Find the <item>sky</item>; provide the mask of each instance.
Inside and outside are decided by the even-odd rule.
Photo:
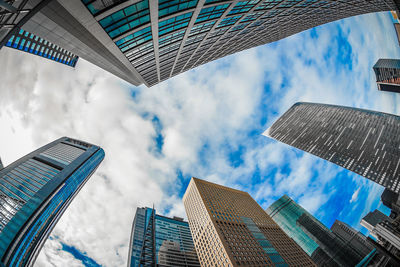
[[[37,259],[35,266],[126,266],[131,226],[137,207],[154,206],[160,215],[186,217],[181,199],[192,176],[249,192],[264,209],[285,193],[330,227],[337,218],[360,230],[359,220],[369,212],[377,208],[388,214],[389,210],[380,203],[382,187],[362,177],[316,157],[266,137],[261,134],[281,115],[296,102],[301,101],[334,104],[376,110],[400,115],[400,96],[393,93],[377,91],[372,67],[379,58],[400,58],[400,51],[390,12],[358,16],[323,25],[276,42],[250,49],[203,65],[150,88],[143,86],[135,87],[81,59],[75,69],[38,57],[7,48],[0,50],[2,69],[0,73],[0,155],[5,166],[33,150],[62,136],[69,136],[101,146],[106,152],[105,160],[76,197],[55,227]]]

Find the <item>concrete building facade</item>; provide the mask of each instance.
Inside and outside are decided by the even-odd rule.
[[[202,266],[315,266],[309,256],[289,237],[282,230],[248,193],[208,182],[196,178],[192,178],[184,195],[183,200],[195,246]]]

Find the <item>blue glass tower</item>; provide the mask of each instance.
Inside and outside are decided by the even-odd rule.
[[[60,217],[76,195],[104,158],[105,153],[100,147],[69,138],[63,137],[40,148],[0,170],[0,253],[1,263],[7,266],[25,266],[33,264],[41,248]]]
[[[170,218],[156,214],[155,209],[147,208],[137,208],[135,218],[133,223],[130,244],[128,263],[128,267],[149,266],[191,266],[195,267],[200,266],[194,246],[188,223],[177,217]]]
[[[272,204],[266,211],[270,216],[281,228],[285,233],[295,241],[307,254],[311,256],[312,254],[319,245],[311,239],[296,223],[300,216],[305,213],[311,217],[321,225],[326,228],[326,231],[330,231],[326,227],[322,225],[319,221],[289,197],[286,194]]]

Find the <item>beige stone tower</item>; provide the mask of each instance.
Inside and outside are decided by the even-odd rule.
[[[199,259],[202,266],[315,266],[309,256],[291,239],[279,227],[248,193],[201,180],[196,178],[192,178],[183,198],[191,232]]]

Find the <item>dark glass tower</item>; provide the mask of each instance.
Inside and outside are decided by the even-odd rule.
[[[33,263],[45,241],[59,219],[72,200],[99,165],[105,156],[103,149],[97,146],[69,138],[64,137],[38,149],[0,170],[0,254],[1,262],[6,266],[26,266]]]
[[[263,134],[334,163],[369,179],[397,193],[400,188],[400,155],[398,151],[400,144],[400,117],[385,113],[347,107],[322,104],[306,103],[296,103]]]
[[[135,0],[31,0],[19,1],[3,0],[0,11],[6,14],[3,20],[0,14],[0,22],[4,22],[9,26],[0,28],[0,46],[7,41],[22,28],[55,44],[135,85],[144,84],[151,86],[195,67],[236,52],[260,45],[276,41],[299,32],[336,20],[361,14],[399,9],[398,0],[371,0],[367,1],[353,0],[340,1],[334,0],[247,0],[243,1],[231,0]],[[20,2],[25,3],[25,7],[19,7]],[[22,8],[31,12],[21,12]]]
[[[349,238],[339,231],[344,229],[335,229],[334,232],[321,225],[315,222],[314,218],[311,217],[306,214],[302,214],[297,221],[298,226],[319,245],[319,249],[315,250],[311,258],[315,261],[318,266],[349,266],[347,267],[355,266],[363,260],[372,250],[372,248],[365,253],[364,249],[368,250],[370,248],[363,246],[357,247],[359,244],[352,246],[357,242],[350,243],[350,241],[356,237],[353,235]],[[345,237],[342,240],[341,236]],[[335,233],[335,232],[339,232],[339,234]]]
[[[133,223],[130,244],[128,262],[128,267],[149,266],[149,267],[158,266],[182,266],[195,267],[200,266],[194,246],[188,223],[177,217],[170,218],[156,214],[154,209],[148,208],[137,208],[136,214]]]
[[[323,227],[325,226],[321,223],[314,217],[289,197],[286,194],[272,204],[266,211],[271,218],[279,225],[281,229],[299,245],[307,254],[311,256],[312,254],[319,245],[309,237],[296,223],[296,222],[302,214],[307,214],[312,218]],[[327,232],[329,230],[326,228]]]
[[[379,90],[384,91],[400,93],[400,59],[379,59],[373,68],[374,72],[375,72],[377,85]]]

